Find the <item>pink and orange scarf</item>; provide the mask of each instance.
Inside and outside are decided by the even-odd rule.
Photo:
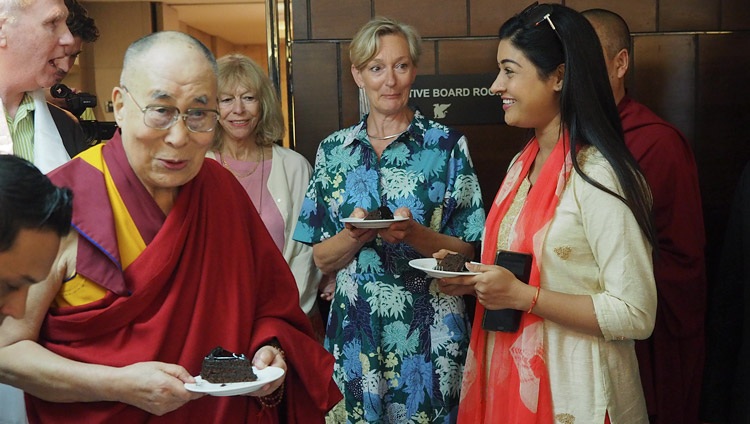
[[[459,423],[553,423],[553,412],[549,378],[544,358],[543,333],[543,319],[533,314],[524,314],[518,332],[514,333],[496,332],[491,358],[487,357],[488,334],[481,326],[484,308],[477,304],[472,335],[464,375],[458,419]],[[511,236],[510,250],[534,254],[529,285],[540,286],[540,268],[541,251],[547,231],[572,168],[570,153],[570,144],[566,134],[558,142],[544,165],[534,187],[529,192]],[[523,180],[527,178],[539,150],[538,141],[534,138],[527,145],[510,168],[497,194],[487,219],[481,259],[484,264],[494,264],[500,226],[514,199]],[[487,365],[492,368],[487,372]]]

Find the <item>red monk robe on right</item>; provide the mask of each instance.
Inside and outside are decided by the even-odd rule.
[[[630,64],[631,35],[626,22],[616,13],[602,9],[592,9],[582,12],[594,28],[601,42],[611,85],[622,123],[626,145],[637,161],[651,189],[653,197],[653,216],[658,238],[658,254],[654,261],[654,271],[658,297],[655,327],[650,338],[636,342],[636,352],[650,420],[652,424],[699,424],[698,411],[705,350],[704,341],[707,281],[705,266],[705,233],[697,169],[694,157],[688,142],[679,130],[659,117],[646,107],[626,95],[625,78]]]
[[[642,382],[650,416],[657,416],[657,423],[697,423],[702,371],[705,357],[704,332],[704,320],[706,311],[705,236],[700,194],[695,161],[688,143],[678,130],[658,117],[646,107],[625,96],[618,106],[623,125],[626,144],[638,162],[651,188],[654,201],[653,212],[659,243],[659,252],[653,264],[658,297],[656,321],[652,337],[636,341],[636,352],[639,362]]]

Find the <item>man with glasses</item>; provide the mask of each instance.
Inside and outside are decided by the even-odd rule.
[[[314,339],[310,325],[298,304],[294,278],[246,194],[235,178],[215,161],[203,161],[217,122],[217,73],[214,56],[197,40],[183,33],[161,31],[134,42],[126,52],[120,85],[113,90],[114,115],[122,132],[106,144],[93,147],[49,175],[55,183],[70,186],[75,194],[74,233],[67,238],[49,279],[30,290],[27,318],[0,326],[0,378],[26,391],[30,421],[63,423],[96,422],[148,423],[167,422],[322,422],[324,413],[341,397],[332,379],[333,359]],[[247,356],[260,371],[270,365],[285,371],[279,379],[262,380],[263,384],[248,396],[204,396],[196,378],[205,356],[217,346]],[[228,198],[238,203],[226,208]]]
[[[651,188],[654,200],[653,213],[659,241],[658,254],[653,264],[658,297],[655,326],[651,338],[636,341],[636,348],[643,387],[651,423],[697,424],[702,370],[704,358],[704,325],[706,294],[706,282],[704,253],[705,235],[696,163],[688,142],[678,129],[661,119],[645,106],[626,95],[625,79],[629,64],[631,38],[628,26],[620,16],[608,10],[592,9],[582,13],[591,22],[602,44],[610,81],[621,118],[626,144],[640,166]]]

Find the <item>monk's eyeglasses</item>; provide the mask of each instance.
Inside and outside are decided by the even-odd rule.
[[[217,110],[204,108],[188,108],[184,114],[177,107],[161,105],[148,105],[142,108],[126,87],[121,84],[121,88],[126,92],[128,96],[143,114],[143,121],[145,125],[151,128],[159,130],[166,130],[174,126],[177,121],[181,119],[185,122],[187,129],[192,132],[199,133],[213,132],[219,117],[219,113]]]
[[[551,28],[555,33],[558,38],[562,41],[558,32],[551,18],[553,10],[552,6],[548,4],[539,4],[538,2],[534,2],[517,15],[519,19],[520,19],[524,26],[531,26],[535,27],[545,21],[547,21]]]

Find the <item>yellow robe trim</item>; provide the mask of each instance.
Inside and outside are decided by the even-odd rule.
[[[135,260],[146,247],[144,242],[118,191],[103,159],[101,152],[102,145],[97,145],[80,154],[79,158],[83,160],[100,171],[104,174],[110,204],[112,208],[115,224],[115,228],[121,264],[124,270]],[[59,307],[84,305],[102,299],[108,291],[96,283],[76,273],[71,280],[64,282],[55,299],[55,306]]]

